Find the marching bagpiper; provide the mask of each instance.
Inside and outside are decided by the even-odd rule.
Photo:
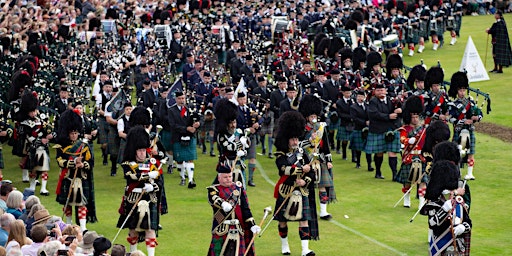
[[[462,23],[462,19],[463,7],[462,3],[457,0],[451,0],[450,2],[446,3],[446,6],[448,14],[446,22],[446,29],[451,32],[450,33],[451,37],[450,45],[454,45],[457,41],[457,37],[460,37],[460,30]]]
[[[447,120],[448,114],[448,103],[449,101],[448,96],[442,88],[444,81],[444,72],[441,67],[436,66],[430,68],[427,72],[425,78],[425,89],[428,93],[429,97],[427,99],[425,111],[425,123],[428,124],[434,120],[440,120],[444,121]]]
[[[444,22],[445,11],[440,1],[441,0],[432,0],[430,3],[430,35],[432,39],[433,47],[432,49],[435,51],[439,48],[438,47],[443,45],[444,41],[443,34],[445,30],[445,20]]]

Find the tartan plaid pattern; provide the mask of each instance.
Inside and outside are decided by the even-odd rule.
[[[494,32],[493,38],[497,42],[493,44],[492,48],[493,55],[495,55],[495,63],[501,65],[507,66],[512,64],[512,52],[509,39],[508,34],[507,28],[505,22],[502,20],[493,24],[490,32],[492,33]]]
[[[339,120],[335,123],[327,122],[327,130],[330,131],[334,131],[338,130],[338,128],[340,125],[340,120]]]
[[[334,186],[333,181],[333,177],[332,168],[330,171],[327,167],[326,163],[322,163],[320,164],[322,172],[321,170],[321,172],[320,179],[318,185],[318,187],[332,187]]]
[[[379,153],[386,152],[392,152],[399,153],[400,151],[400,147],[401,147],[399,138],[400,134],[396,131],[394,132],[395,136],[394,141],[389,143],[385,141],[385,133],[377,133],[379,134],[369,132],[366,145],[364,151],[369,154]]]
[[[107,149],[110,155],[116,155],[120,152],[119,151],[120,138],[117,131],[117,127],[116,127],[109,125],[108,125],[109,130],[107,138],[108,144]]]
[[[402,164],[399,171],[398,171],[396,179],[396,182],[403,184],[409,184],[408,177],[409,179],[411,164],[403,164],[402,162]],[[428,175],[423,175],[421,182],[426,183],[428,180]],[[422,174],[423,172],[424,174],[426,165],[423,162],[422,167]]]
[[[138,212],[136,208],[131,215],[127,216],[128,212],[129,213],[133,206],[134,205],[129,203],[125,201],[123,203],[124,210],[123,208],[124,213],[120,215],[120,216],[118,220],[117,227],[120,228],[122,224],[128,216],[128,220],[123,228],[134,229],[137,227],[138,220]],[[155,230],[159,229],[158,228],[158,221],[159,219],[157,206],[156,204],[149,201],[149,196],[143,196],[141,200],[146,200],[149,202],[150,216],[150,229]]]
[[[338,128],[336,136],[336,140],[346,141],[350,141],[351,132],[349,131],[347,131],[347,127],[345,126],[341,126],[341,124]]]
[[[4,169],[5,168],[4,165],[3,153],[1,152],[3,151],[1,147],[1,144],[0,146],[0,169]]]
[[[355,150],[362,151],[365,149],[366,140],[363,140],[362,135],[362,131],[360,130],[353,130],[350,137],[350,142],[349,147],[351,150]]]
[[[308,197],[304,196],[302,196],[302,219],[296,221],[300,221],[311,220],[312,218],[310,210],[311,212],[311,210]],[[284,217],[284,213],[286,212],[287,205],[284,205],[274,218],[274,220],[276,220],[280,222],[288,222],[289,220]],[[284,201],[284,197],[279,194],[279,196],[277,200],[276,199],[276,204],[274,209],[278,209]],[[310,194],[309,196],[310,196],[314,197],[315,195]],[[290,199],[289,197],[286,203],[288,203]]]
[[[406,43],[411,44],[409,43],[418,44],[419,40],[420,33],[419,29],[412,29],[412,36],[411,38],[407,32],[406,39]]]
[[[197,159],[196,142],[196,138],[192,136],[190,142],[188,146],[182,146],[180,142],[177,142],[173,143],[173,152],[174,160],[178,162],[195,160]]]
[[[123,161],[124,152],[126,147],[126,140],[124,139],[120,139],[118,155],[117,162],[119,164],[121,164]]]
[[[97,140],[98,144],[103,144],[108,142],[108,138],[107,138],[109,131],[109,126],[104,117],[100,117],[98,123],[98,138]]]
[[[468,154],[474,154],[476,153],[475,149],[476,143],[476,137],[473,130],[469,130],[470,138],[470,150]],[[452,141],[458,144],[459,142],[459,140],[460,132],[456,133],[454,131],[454,135]]]
[[[60,204],[65,205],[66,203],[71,183],[71,182],[73,178],[72,176],[68,178],[63,178],[62,183],[60,190],[60,194],[56,196],[58,197],[56,199]],[[89,182],[85,179],[80,178],[80,173],[77,173],[77,179],[82,179],[82,186],[83,194],[87,199],[86,201],[88,201],[88,196],[89,196],[91,191],[90,192]],[[80,206],[85,205],[80,202],[73,202],[73,195],[71,195],[68,205],[73,206]]]
[[[160,134],[160,136],[161,142],[166,151],[170,151],[173,150],[173,146],[171,142],[172,138],[172,131],[162,130]]]

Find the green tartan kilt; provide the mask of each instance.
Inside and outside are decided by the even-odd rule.
[[[334,131],[338,130],[338,129],[340,125],[340,120],[339,120],[335,123],[328,122],[327,129],[329,131]]]
[[[157,205],[154,203],[150,202],[149,204],[150,222],[150,229],[155,230],[159,229],[158,228],[159,220],[159,216]],[[127,217],[127,215],[131,210],[133,206],[134,205],[125,201],[123,203],[123,214],[121,214],[118,220],[117,226],[119,229]],[[138,219],[138,212],[136,208],[130,216],[129,216],[127,221],[123,228],[134,229],[137,227]],[[142,200],[149,200],[143,196]]]
[[[3,149],[2,151],[2,147],[0,144],[0,169],[4,169],[5,168],[4,165],[3,152],[2,154]]]
[[[350,140],[351,132],[349,131],[347,131],[347,127],[345,126],[341,126],[341,124],[338,128],[336,136],[336,140],[341,141],[348,141]]]
[[[69,193],[70,187],[73,178],[71,175],[71,177],[63,179],[61,185],[60,189],[60,193],[61,194],[57,195],[56,201],[60,204],[65,205],[67,200],[67,197]],[[89,182],[86,180],[82,179],[82,184],[83,194],[86,198],[86,202],[88,200],[87,196],[89,195],[91,191],[90,192]],[[75,206],[86,205],[79,202],[73,202],[73,196],[71,195],[68,205]],[[79,179],[78,176],[81,173],[78,173],[76,179]]]
[[[403,164],[403,162],[399,170],[396,177],[396,182],[403,184],[408,184],[410,183],[408,180],[410,173],[411,164]],[[428,180],[428,175],[424,174],[421,180],[421,182],[426,183]],[[426,167],[425,163],[422,163],[422,173],[425,173],[425,167]]]
[[[406,39],[406,43],[409,44],[418,44],[419,42],[419,33],[420,33],[418,29],[414,29],[412,33],[412,37],[408,35],[407,35]]]
[[[182,146],[180,142],[177,142],[173,143],[173,152],[174,160],[178,162],[196,160],[197,158],[196,142],[196,138],[195,137],[191,137],[190,143],[186,146]]]
[[[109,126],[105,118],[100,117],[98,123],[98,138],[97,140],[98,144],[104,144],[108,142]]]
[[[302,196],[302,218],[299,220],[295,220],[298,221],[304,221],[311,220],[311,211],[308,197],[304,196]],[[286,211],[287,205],[289,202],[289,198],[288,198],[285,204],[280,208],[281,210],[275,215],[274,220],[276,220],[280,222],[286,222],[291,221],[284,217],[284,215]],[[279,193],[278,199],[277,197],[275,208],[273,209],[279,209],[279,208],[282,204],[284,200],[284,196],[283,198]],[[316,196],[311,194],[308,196]]]
[[[124,152],[126,147],[126,140],[121,138],[120,139],[119,148],[117,162],[119,164],[121,164],[123,161]]]
[[[362,151],[365,149],[366,140],[363,140],[362,135],[362,131],[360,130],[353,130],[350,137],[350,142],[349,147],[351,150],[355,150]]]
[[[475,131],[469,130],[470,138],[470,149],[468,154],[474,154],[476,153],[475,149],[476,143],[476,138],[474,132]],[[456,132],[458,133],[454,133],[454,135],[452,141],[456,143],[457,144],[459,144],[459,140],[460,132]]]
[[[321,172],[320,179],[318,185],[318,187],[333,187],[334,185],[333,180],[333,176],[332,169],[327,169],[327,167],[326,163],[321,163]]]
[[[161,142],[163,146],[166,151],[169,151],[173,150],[172,144],[171,141],[172,136],[171,131],[162,130],[160,134],[160,136]]]
[[[109,125],[109,130],[107,138],[108,143],[108,147],[107,148],[110,155],[116,155],[119,153],[120,139],[120,138],[117,131],[117,127],[115,127],[111,125]]]
[[[394,139],[392,142],[386,142],[385,139],[385,133],[380,133],[376,134],[376,133],[369,132],[366,145],[364,151],[369,154],[381,153],[386,152],[392,152],[399,153],[401,148],[401,146],[399,138],[400,134],[396,131],[393,133],[395,134]]]

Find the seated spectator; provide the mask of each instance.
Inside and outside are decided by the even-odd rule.
[[[49,241],[45,243],[40,247],[37,253],[37,255],[44,255],[51,256],[56,255],[58,250],[60,249],[64,249],[64,245],[59,241]],[[41,253],[44,252],[44,254]]]
[[[43,205],[39,204],[34,204],[36,205],[33,205],[27,215],[27,218],[25,222],[26,227],[27,231],[27,236],[31,237],[30,236],[30,231],[33,225],[33,223],[35,220],[34,215],[37,211],[45,209]]]
[[[9,234],[8,238],[8,242],[6,246],[7,253],[10,254],[10,250],[13,248],[18,249],[21,251],[21,247],[25,245],[30,245],[32,242],[32,240],[26,236],[25,224],[20,220],[16,220],[12,222],[11,221]]]
[[[8,213],[5,213],[0,216],[0,246],[4,246],[7,244],[9,232],[10,230],[10,224],[16,220],[14,216],[13,215]]]
[[[30,232],[30,236],[32,239],[33,243],[29,245],[25,245],[21,247],[21,252],[22,250],[23,255],[38,256],[37,252],[38,252],[39,248],[43,246],[45,242],[48,242],[48,230],[45,225],[37,225],[33,227],[32,228]]]
[[[132,256],[147,256],[142,252],[143,251],[137,250],[133,252],[129,255]]]
[[[13,189],[13,188],[12,184],[6,183],[2,183],[2,185],[0,188],[0,209],[1,209],[5,212],[7,209],[7,207],[6,203],[8,195]]]
[[[108,255],[108,249],[112,248],[111,247],[111,241],[104,237],[99,237],[94,240],[93,245],[94,251],[93,255],[96,256]]]
[[[124,245],[119,244],[115,244],[112,248],[110,256],[125,256],[126,252],[126,249]]]
[[[7,207],[6,213],[11,213],[17,220],[24,212],[24,208],[23,195],[20,191],[16,190],[14,190],[8,195],[6,203]]]
[[[100,237],[99,236],[95,231],[86,231],[81,242],[79,242],[76,252],[79,253],[86,255],[93,255],[94,251],[93,244],[96,238]],[[119,255],[124,256],[126,256],[124,250],[122,254]]]
[[[25,212],[18,218],[26,223],[28,217],[27,217],[31,209],[34,205],[41,204],[40,200],[37,196],[33,195],[30,195],[25,201]],[[29,230],[30,232],[30,229]]]

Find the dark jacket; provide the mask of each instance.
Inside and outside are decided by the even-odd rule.
[[[392,103],[389,97],[386,97],[386,104],[376,97],[375,97],[370,100],[368,107],[368,110],[370,123],[369,128],[369,132],[376,133],[383,133],[392,130],[396,129],[399,125],[399,120],[397,119],[393,120],[389,118],[389,114],[394,113],[394,108]]]

